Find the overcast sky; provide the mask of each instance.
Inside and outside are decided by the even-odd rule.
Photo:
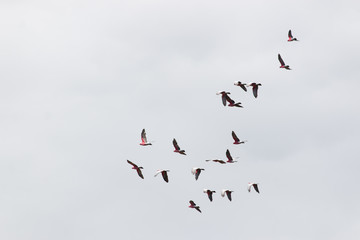
[[[359,162],[360,112],[359,104],[360,4],[356,1],[210,1],[121,1],[117,0],[91,1],[80,0],[44,1],[3,0],[0,4],[0,142],[0,238],[8,240],[151,239],[190,239],[315,240],[360,239],[360,187]],[[244,109],[224,107],[215,92],[229,90],[233,99],[242,102]],[[262,83],[258,98],[234,85],[235,81]],[[238,163],[223,165],[204,161],[213,158],[224,158],[227,148]],[[153,146],[140,147],[140,133],[144,127]],[[143,167],[145,179],[141,179],[126,161],[128,159]],[[169,169],[169,184],[154,175],[157,169]],[[247,182],[259,182],[260,194],[247,192]],[[233,202],[219,196],[222,188],[233,189]],[[249,140],[245,145],[232,145],[231,131],[235,131],[241,140]],[[186,156],[173,153],[172,138],[187,152]],[[205,168],[196,182],[191,172],[191,168],[196,166]],[[278,52],[293,70],[279,69]],[[212,203],[201,190],[205,188],[216,190]],[[287,42],[287,33],[290,28],[299,42]],[[202,214],[188,207],[190,199],[200,206]]]

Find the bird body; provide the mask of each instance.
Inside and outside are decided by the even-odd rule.
[[[213,200],[213,196],[212,198],[213,193],[216,193],[216,191],[213,191],[208,189],[204,189],[203,192],[207,194],[210,201],[212,202]]]
[[[228,95],[229,93],[230,95],[230,92],[222,91],[218,92],[215,94],[220,95],[221,93],[222,98],[222,102],[225,107],[226,105],[226,100],[228,99],[226,99]]]
[[[242,83],[239,81],[238,81],[233,84],[240,87],[246,92],[247,92],[247,88],[245,87],[248,86],[244,83]]]
[[[288,40],[287,41],[289,42],[294,41],[298,41],[296,37],[295,39],[292,34],[291,30],[289,30],[288,35]]]
[[[221,196],[224,197],[225,195],[226,194],[229,200],[229,201],[233,201],[232,200],[231,194],[233,191],[227,189],[223,189],[221,193]]]
[[[258,90],[259,86],[262,86],[261,83],[252,83],[247,86],[250,86],[252,87],[254,97],[257,98],[258,94]]]
[[[241,141],[240,140],[237,136],[233,130],[232,132],[232,136],[234,140],[234,143],[232,144],[244,144],[246,141],[247,140]]]
[[[201,213],[200,207],[195,204],[194,201],[190,200],[189,203],[190,203],[189,208],[193,208],[200,212]]]
[[[202,170],[203,171],[206,169],[195,167],[191,169],[193,170],[191,171],[194,176],[195,174],[195,180],[198,180],[199,176]]]
[[[139,144],[142,146],[144,146],[153,145],[147,141],[147,139],[145,129],[143,129],[141,133],[141,138],[142,142]]]
[[[243,106],[241,106],[241,102],[235,103],[236,102],[232,99],[227,95],[226,94],[225,100],[229,102],[228,106],[231,107],[239,107],[243,108]]]
[[[238,161],[234,161],[231,155],[229,150],[227,148],[226,155],[226,156],[228,159],[227,163],[234,163]]]
[[[141,177],[143,179],[144,179],[141,169],[143,169],[143,167],[139,167],[135,164],[128,160],[126,161],[133,166],[132,169],[135,169],[137,172],[140,178]]]
[[[181,150],[175,138],[173,140],[173,145],[175,149],[174,152],[176,152],[183,155],[186,155],[185,150]]]
[[[261,193],[259,191],[258,184],[256,183],[248,183],[248,191],[249,193],[251,191],[251,187],[253,187],[257,193]]]
[[[278,54],[278,59],[281,64],[280,68],[285,68],[283,69],[291,70],[289,66],[290,65],[286,65],[282,58],[280,54]]]

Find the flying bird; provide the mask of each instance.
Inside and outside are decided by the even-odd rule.
[[[296,37],[295,39],[292,35],[291,29],[290,31],[289,29],[288,36],[288,42],[294,41],[298,41]]]
[[[291,70],[289,66],[290,65],[286,65],[280,55],[279,53],[278,55],[278,59],[281,64],[280,68],[285,68],[283,69]]]
[[[226,189],[223,189],[221,193],[221,196],[224,197],[225,195],[226,194],[229,200],[232,201],[231,193],[234,192]]]
[[[190,204],[189,208],[193,208],[200,212],[201,213],[200,207],[195,204],[194,201],[190,200],[189,202]]]
[[[208,162],[209,161],[217,162],[221,164],[225,164],[227,163],[223,160],[219,159],[216,159],[212,160],[204,160]]]
[[[181,153],[179,154],[186,155],[185,150],[181,150],[178,144],[177,143],[177,142],[174,137],[173,142],[173,144],[175,149],[174,152]]]
[[[220,95],[221,93],[222,97],[222,102],[225,107],[226,105],[226,98],[230,92],[222,91],[220,92],[215,93],[218,95]]]
[[[244,83],[240,83],[242,82],[238,81],[233,84],[240,87],[246,92],[247,92],[246,84]]]
[[[144,179],[141,169],[143,169],[143,167],[139,167],[135,164],[128,160],[126,161],[133,166],[132,169],[135,169],[140,177],[143,179]]]
[[[239,107],[243,108],[243,106],[241,106],[241,102],[235,103],[236,102],[227,95],[225,97],[226,101],[230,102],[229,103],[228,106],[231,107]]]
[[[247,86],[250,86],[252,87],[254,97],[257,98],[258,94],[258,87],[263,85],[260,84],[262,83],[252,83]]]
[[[256,183],[248,183],[248,192],[252,191],[251,190],[251,186],[252,187],[254,188],[256,192],[260,193],[258,188],[258,184]]]
[[[211,202],[213,201],[213,196],[212,198],[213,193],[216,193],[216,191],[213,191],[208,189],[204,189],[203,192],[206,193],[207,193],[208,197]]]
[[[195,174],[195,180],[198,180],[199,176],[202,170],[203,171],[206,169],[200,168],[195,167],[191,169],[193,170],[191,171],[194,176]]]
[[[232,132],[232,136],[234,140],[234,143],[232,144],[243,144],[247,141],[246,140],[242,141],[241,142],[233,130]]]
[[[168,182],[169,181],[168,178],[167,172],[171,171],[169,170],[158,170],[154,176],[155,177],[159,174],[161,173],[163,178],[165,182]]]
[[[234,161],[228,149],[227,148],[226,155],[226,156],[228,159],[227,163],[233,163],[238,161]]]
[[[143,129],[141,133],[141,138],[142,142],[139,144],[143,146],[152,145],[151,143],[147,142],[147,139],[145,129]]]

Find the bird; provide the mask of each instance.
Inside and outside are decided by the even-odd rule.
[[[195,167],[193,167],[191,172],[195,175],[195,180],[198,180],[199,176],[202,170],[203,171],[206,169]]]
[[[185,150],[181,150],[178,144],[177,143],[177,142],[174,137],[173,142],[173,144],[175,148],[174,152],[176,152],[183,155],[186,155]]]
[[[240,83],[242,82],[238,81],[234,83],[234,85],[239,86],[246,92],[247,92],[246,84],[244,83]]]
[[[190,204],[189,208],[193,208],[200,212],[201,213],[200,207],[195,204],[194,201],[190,200],[189,202]]]
[[[283,60],[280,55],[279,53],[278,55],[278,59],[281,64],[280,68],[285,68],[283,69],[291,70],[289,66],[290,65],[285,65],[284,61]]]
[[[226,101],[230,102],[229,103],[228,106],[231,107],[239,107],[243,108],[243,106],[241,106],[241,102],[235,103],[236,102],[227,95],[225,97]]]
[[[229,93],[230,95],[230,92],[222,91],[218,92],[215,94],[220,95],[221,93],[222,97],[222,102],[225,107],[226,105],[226,95],[227,97]]]
[[[212,198],[213,193],[216,193],[216,191],[213,191],[208,189],[204,189],[203,192],[206,193],[207,193],[208,197],[211,202],[213,201],[213,196]]]
[[[238,161],[234,161],[228,149],[227,148],[226,155],[226,156],[228,159],[227,163],[233,163]]]
[[[258,188],[258,184],[256,183],[248,183],[248,192],[252,191],[251,190],[251,186],[252,187],[254,188],[256,192],[260,193]]]
[[[246,140],[242,141],[241,142],[233,130],[232,132],[232,136],[234,140],[234,143],[232,144],[243,144],[247,141]]]
[[[221,164],[225,164],[227,163],[223,160],[219,159],[215,159],[211,160],[204,160],[208,162],[209,161],[217,162]]]
[[[247,86],[251,87],[250,86],[252,87],[254,97],[257,98],[258,94],[258,87],[263,85],[260,84],[262,83],[252,83]]]
[[[141,138],[142,142],[140,144],[141,146],[145,146],[152,145],[151,143],[147,142],[147,139],[145,129],[143,129],[141,133]]]
[[[144,179],[141,169],[143,169],[143,167],[139,167],[135,164],[128,160],[126,161],[133,166],[132,169],[135,169],[140,177],[143,179]]]
[[[298,41],[297,38],[293,38],[291,30],[289,30],[288,35],[288,40],[287,41],[289,42],[294,41]]]
[[[168,183],[169,179],[168,181],[168,177],[167,172],[171,171],[169,170],[158,170],[154,176],[155,177],[159,174],[161,173],[164,180],[164,181]]]
[[[229,200],[232,201],[231,193],[234,192],[227,189],[223,189],[221,193],[221,196],[224,197],[225,195],[226,194]]]

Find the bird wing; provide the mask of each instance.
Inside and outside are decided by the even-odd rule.
[[[227,148],[226,155],[229,161],[232,161],[233,159],[228,149]]]
[[[285,65],[284,61],[283,60],[280,55],[279,53],[278,55],[278,59],[281,64],[281,65]]]
[[[227,94],[222,94],[222,101],[224,106],[226,106],[226,100]]]
[[[193,202],[195,201],[190,200],[189,202],[191,206],[195,206],[197,205]]]
[[[226,191],[227,196],[230,201],[232,201],[231,193],[233,192],[230,191]]]
[[[251,190],[251,188],[252,184],[248,184],[248,192],[252,191]]]
[[[178,145],[176,139],[175,141],[175,137],[173,140],[173,144],[176,150],[180,150],[180,147]]]
[[[255,191],[259,193],[258,185],[257,184],[253,184],[253,186],[255,190]]]
[[[221,193],[221,196],[224,197],[225,195],[226,190],[223,189]]]
[[[232,136],[235,141],[240,141],[238,137],[237,136],[233,130],[232,132]]]
[[[289,30],[288,35],[288,36],[291,40],[293,38],[291,30]]]
[[[136,169],[139,176],[143,179],[144,179],[144,177],[140,168],[138,168]]]
[[[209,190],[208,189],[207,195],[208,193],[208,197],[210,201],[213,201],[213,197],[212,196],[213,192]]]
[[[222,160],[216,159],[212,161],[217,162],[222,164],[225,164],[226,162]]]
[[[201,169],[196,169],[195,175],[195,179],[198,180],[198,178],[201,172]]]
[[[141,133],[141,138],[143,143],[147,143],[147,139],[145,129],[143,129]]]
[[[228,95],[225,95],[226,101],[228,101],[230,103],[234,104],[235,102],[235,101],[231,99]]]
[[[240,83],[242,84],[238,85],[246,92],[247,92],[247,88],[246,88],[245,84]]]
[[[200,207],[198,206],[196,206],[195,209],[201,213]]]
[[[130,161],[128,159],[127,161],[128,163],[137,168],[138,166]]]
[[[253,85],[253,94],[256,99],[258,95],[258,93],[257,95],[258,89],[258,85]]]
[[[162,170],[158,170],[154,176],[155,178],[160,172],[161,174]]]
[[[170,181],[168,179],[167,171],[162,171],[162,175],[164,180],[166,181],[164,182],[166,182]]]

